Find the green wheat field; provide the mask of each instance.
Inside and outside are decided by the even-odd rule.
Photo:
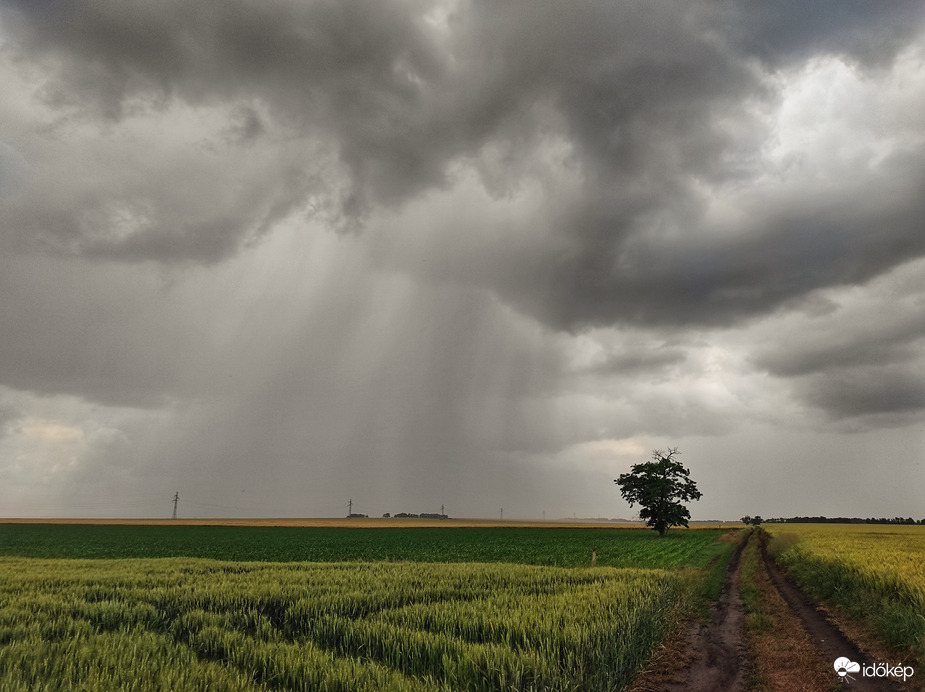
[[[648,660],[663,638],[708,598],[734,546],[717,530],[674,530],[664,538],[642,529],[478,528],[332,528],[4,524],[0,530],[0,686],[7,690],[572,690],[621,690]]]

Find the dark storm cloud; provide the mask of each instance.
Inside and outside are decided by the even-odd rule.
[[[810,378],[801,384],[806,399],[837,419],[887,414],[899,414],[925,411],[925,378],[921,374],[920,370],[886,366],[872,366],[845,371],[835,371]],[[903,418],[896,419],[906,422]]]
[[[661,12],[658,4],[646,4],[644,10],[623,9],[614,13],[575,12],[554,21],[520,22],[526,39],[512,27],[504,41],[513,57],[502,64],[521,80],[541,82],[534,91],[552,96],[565,125],[585,181],[579,194],[531,222],[547,229],[548,241],[541,245],[531,236],[523,253],[534,258],[527,271],[498,280],[509,299],[558,328],[572,328],[624,321],[671,324],[730,324],[741,318],[763,314],[788,300],[820,287],[863,281],[925,251],[925,237],[920,231],[925,162],[920,148],[886,161],[878,172],[845,171],[849,185],[817,185],[784,194],[773,193],[751,201],[740,227],[716,229],[705,216],[704,186],[720,187],[757,172],[755,159],[764,137],[775,135],[752,118],[745,105],[751,100],[773,107],[774,95],[757,60],[767,56],[746,52],[768,28],[765,47],[781,56],[790,43],[803,50],[811,44],[799,17],[806,13],[823,36],[814,54],[836,53],[865,58],[872,44],[879,47],[878,62],[887,62],[921,24],[921,8],[893,5],[885,17],[868,18],[868,11],[854,5],[846,12],[836,3],[786,16],[786,21],[770,22],[766,9],[723,16],[718,6],[685,5],[683,11]],[[504,32],[505,24],[492,17],[495,31]],[[836,19],[834,28],[821,21],[828,14]],[[516,63],[518,57],[534,66],[536,71]],[[782,42],[790,28],[794,40]]]
[[[315,118],[331,118],[343,107],[342,117],[373,110],[389,101],[414,98],[413,77],[434,71],[435,59],[415,23],[409,2],[289,2],[285,0],[257,3],[240,0],[209,4],[164,3],[155,7],[140,1],[115,4],[92,1],[17,3],[19,11],[5,14],[26,56],[49,61],[58,72],[57,78],[46,85],[45,97],[65,104],[73,102],[94,108],[113,120],[123,117],[132,97],[145,93],[156,99],[180,98],[196,103],[260,95],[279,103],[290,97],[309,123]],[[56,61],[67,57],[66,65]]]
[[[828,310],[791,318],[790,323],[780,329],[785,338],[757,340],[751,352],[751,363],[788,384],[798,399],[823,411],[834,420],[857,419],[856,425],[898,425],[907,422],[910,414],[925,407],[925,382],[922,377],[922,349],[925,339],[925,306],[921,299],[923,261],[902,267],[865,287],[863,291],[846,292]]]
[[[51,125],[59,131],[73,123],[98,123],[102,136],[147,113],[168,113],[182,103],[201,109],[231,108],[227,130],[239,132],[237,144],[273,134],[269,146],[277,167],[254,171],[254,164],[229,149],[196,153],[187,145],[160,169],[152,171],[151,152],[121,148],[109,157],[72,153],[90,166],[117,169],[116,181],[101,175],[94,185],[81,185],[57,175],[52,167],[37,171],[36,194],[23,196],[4,217],[6,227],[24,236],[48,235],[52,245],[94,256],[137,259],[216,261],[233,253],[244,239],[261,235],[279,220],[311,203],[313,195],[328,197],[347,216],[360,216],[372,201],[389,201],[442,180],[440,151],[420,121],[420,82],[439,70],[439,59],[408,6],[383,3],[236,2],[217,4],[79,3],[23,3],[2,15],[19,59],[42,67],[46,80],[39,92],[45,103],[66,115]],[[161,137],[166,144],[183,135],[183,123],[165,119]],[[178,179],[200,193],[191,196],[176,188]],[[349,179],[341,186],[335,167],[346,167]],[[247,154],[260,163],[267,149]],[[256,100],[267,113],[264,119],[252,105]]]
[[[895,323],[879,324],[871,320],[860,321],[854,324],[842,324],[840,331],[826,330],[819,334],[795,334],[785,348],[776,349],[755,359],[758,366],[777,376],[794,377],[858,366],[908,364],[919,356],[920,341],[925,337],[925,323],[921,314],[906,314],[900,313]]]
[[[96,187],[51,202],[29,197],[6,214],[8,232],[48,234],[69,250],[112,258],[215,261],[323,196],[342,218],[360,221],[380,204],[398,204],[424,190],[449,184],[447,166],[458,160],[480,161],[487,147],[498,147],[510,161],[554,138],[566,142],[583,185],[571,198],[551,191],[546,218],[524,221],[537,227],[520,258],[514,257],[488,283],[506,299],[558,329],[622,322],[727,324],[768,310],[818,287],[865,280],[925,250],[915,219],[922,214],[922,152],[885,163],[878,174],[859,174],[856,188],[755,202],[733,241],[718,235],[704,216],[704,187],[720,186],[754,173],[755,155],[768,133],[753,115],[754,104],[774,102],[766,71],[815,55],[837,54],[869,64],[888,65],[920,25],[921,9],[916,3],[830,3],[735,6],[711,3],[462,4],[450,18],[445,37],[421,18],[428,5],[408,2],[247,3],[240,0],[219,5],[126,3],[21,3],[3,15],[21,56],[45,66],[49,78],[42,90],[45,101],[118,123],[140,109],[165,109],[174,103],[233,106],[226,132],[238,132],[237,141],[257,141],[275,130],[278,150],[296,151],[276,169],[259,169],[236,176],[213,165],[194,183],[204,204],[189,203],[170,183],[183,158],[156,172],[162,191],[136,183],[115,190]],[[484,180],[501,191],[510,190],[527,171],[514,167]],[[889,194],[890,205],[867,204],[869,196]],[[213,192],[223,186],[247,191],[230,197]]]
[[[845,56],[871,66],[879,66],[889,62],[896,51],[915,34],[922,16],[920,3],[909,1],[884,4],[870,3],[863,0],[824,0],[808,3],[797,0],[786,0],[773,3],[750,3],[739,6],[739,10],[748,15],[745,21],[747,28],[740,35],[743,45],[748,51],[775,65],[803,60],[823,52]]]
[[[552,130],[567,141],[581,184],[571,195],[549,185],[546,206],[523,223],[529,230],[519,235],[506,230],[514,247],[489,283],[509,301],[558,329],[574,329],[618,323],[730,325],[741,319],[761,315],[821,287],[862,282],[925,251],[925,236],[919,232],[925,171],[921,149],[886,159],[877,171],[845,171],[845,182],[824,181],[784,191],[763,189],[739,201],[745,210],[736,225],[718,227],[706,214],[711,189],[722,191],[761,173],[760,150],[775,133],[754,116],[755,103],[772,110],[778,95],[767,79],[772,57],[812,45],[798,13],[773,23],[766,10],[723,13],[719,5],[685,4],[683,9],[651,3],[608,11],[600,5],[550,5],[526,13],[517,5],[475,16],[473,71],[490,75],[481,88],[551,108],[553,124],[542,122],[542,108],[520,121],[525,131],[534,126],[538,134],[522,146],[539,146]],[[846,12],[835,3],[809,11],[811,22],[823,35],[815,55],[839,54],[866,60],[876,44],[878,63],[889,63],[920,24],[920,8],[898,5],[872,18],[858,5]],[[491,93],[484,102],[499,104],[492,113],[507,102]],[[828,13],[836,19],[832,28],[821,20]],[[788,26],[795,36],[783,42]]]
[[[925,253],[919,219],[925,215],[925,155],[920,147],[903,149],[871,167],[846,172],[844,179],[804,186],[746,187],[762,172],[760,154],[773,132],[757,113],[774,107],[779,96],[772,72],[819,56],[838,55],[872,69],[885,69],[921,27],[921,5],[826,2],[788,5],[696,3],[458,4],[442,29],[426,14],[434,7],[416,2],[233,2],[219,4],[70,2],[8,3],[2,16],[9,52],[43,79],[36,93],[55,117],[4,149],[4,160],[24,159],[30,182],[8,197],[0,218],[11,248],[33,247],[38,238],[57,251],[100,259],[213,262],[227,258],[292,214],[324,213],[359,225],[382,206],[402,207],[432,189],[453,187],[452,166],[471,165],[492,195],[513,196],[527,180],[543,179],[544,199],[538,209],[502,223],[487,217],[488,231],[467,228],[467,217],[430,219],[440,244],[449,234],[485,233],[493,240],[450,262],[453,278],[487,288],[524,312],[561,331],[614,324],[727,326],[765,314],[821,288],[865,282]],[[621,370],[670,366],[682,354],[623,355],[600,367]],[[707,212],[712,196],[732,193],[740,213],[734,220],[718,221]],[[14,357],[17,387],[42,370],[50,355],[30,370]],[[778,375],[793,374],[801,367],[775,356],[764,367]],[[215,126],[199,131],[193,113],[210,113]],[[536,153],[558,145],[563,153],[554,164]],[[99,141],[73,139],[82,126],[100,134]],[[858,362],[877,357],[874,347],[851,352]],[[558,185],[558,165],[579,183]]]

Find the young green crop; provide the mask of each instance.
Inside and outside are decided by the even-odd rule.
[[[597,548],[598,566],[660,568],[703,567],[725,550],[716,541],[723,531],[716,529],[670,531],[663,539],[645,530],[612,528],[367,528],[92,525],[45,524],[0,524],[0,555],[51,558],[104,558],[196,557],[226,560],[288,562],[293,561],[367,561],[500,562],[571,567],[589,566],[593,548]]]

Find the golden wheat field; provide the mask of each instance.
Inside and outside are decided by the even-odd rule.
[[[925,661],[925,531],[924,525],[813,524],[770,524],[764,526],[772,536],[771,551],[804,588],[817,597],[842,607],[853,616],[874,626],[888,644],[896,650],[908,652]]]

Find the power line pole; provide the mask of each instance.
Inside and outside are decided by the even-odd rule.
[[[352,516],[352,498],[350,498],[348,502],[348,518],[351,514]]]
[[[503,506],[500,510],[500,520],[503,521]]]
[[[177,519],[177,512],[178,496],[178,492],[177,490],[173,499],[173,512],[172,519],[175,520]]]

